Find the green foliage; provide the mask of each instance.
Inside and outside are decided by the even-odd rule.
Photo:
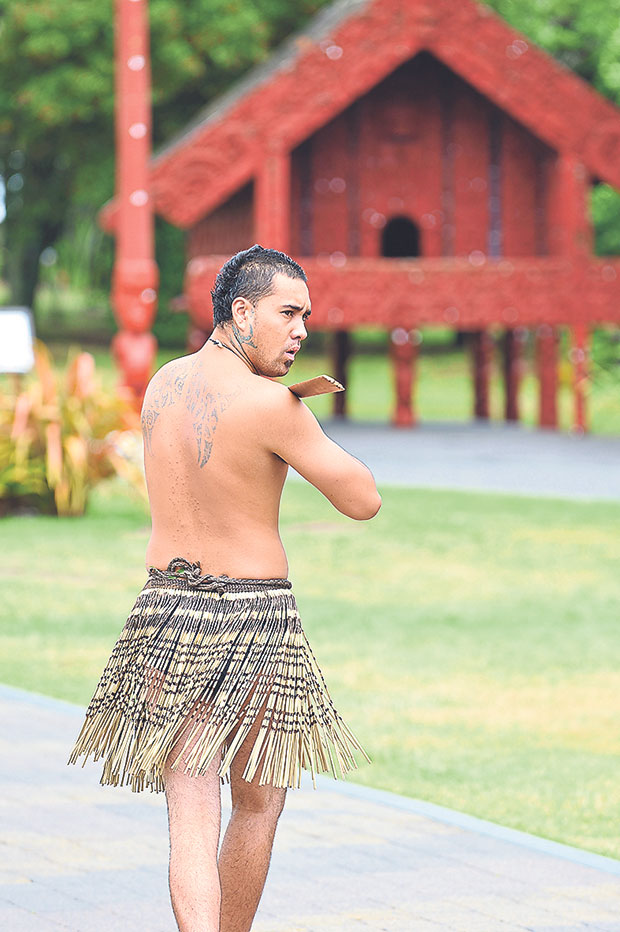
[[[620,0],[487,0],[487,4],[502,16],[505,20],[595,87],[600,92],[616,103],[620,102]]]
[[[63,235],[75,244],[84,216],[93,227],[98,209],[114,192],[114,104],[113,3],[109,0],[96,3],[85,0],[0,0],[0,175],[6,180],[6,254],[2,264],[12,286],[12,300],[32,305],[39,272],[39,256],[44,248],[57,244]],[[194,114],[246,70],[266,57],[272,47],[322,5],[323,0],[301,0],[292,6],[285,0],[194,0],[188,5],[174,0],[150,0],[154,122],[154,142],[156,146],[181,129]],[[101,263],[96,242],[91,242],[86,266],[97,280],[110,275],[109,251]],[[161,281],[164,292],[169,288],[166,269]]]
[[[183,281],[186,261],[185,250],[185,232],[169,224],[160,217],[156,217],[155,233],[156,251],[156,259],[160,276],[160,286],[158,292],[158,309],[153,331],[160,345],[168,347],[184,348],[186,344],[188,318],[187,314],[174,309],[174,299],[181,297],[183,290]]]
[[[595,232],[595,251],[597,255],[620,255],[620,193],[605,184],[598,184],[592,189],[591,200],[591,214]]]

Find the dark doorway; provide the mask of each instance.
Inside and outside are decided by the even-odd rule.
[[[419,229],[416,224],[406,217],[401,216],[390,219],[382,231],[381,254],[385,257],[420,257],[420,242]]]

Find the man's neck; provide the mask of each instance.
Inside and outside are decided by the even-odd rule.
[[[237,346],[235,340],[229,332],[218,325],[214,330],[207,342],[213,344],[220,349],[223,348],[228,350],[240,359],[253,374],[261,375],[260,374],[242,346]]]

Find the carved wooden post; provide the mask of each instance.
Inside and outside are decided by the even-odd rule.
[[[502,349],[503,378],[504,382],[504,416],[507,421],[519,421],[519,407],[518,394],[523,368],[523,346],[526,334],[525,330],[521,328],[510,328],[505,331]]]
[[[557,155],[550,184],[549,198],[550,202],[549,208],[550,218],[549,245],[551,254],[569,256],[577,260],[589,258],[593,248],[593,230],[589,219],[588,194],[590,179],[584,165],[576,155],[565,152]]]
[[[488,331],[480,330],[472,333],[471,340],[473,368],[474,396],[474,414],[476,418],[488,419],[490,415],[489,390],[490,376],[493,358],[494,341]]]
[[[351,341],[349,332],[345,330],[338,330],[333,333],[332,342],[332,360],[333,374],[336,379],[347,388],[348,376],[348,364],[351,348]],[[346,417],[346,392],[338,392],[333,394],[333,413],[335,417]]]
[[[573,367],[574,411],[573,430],[578,433],[583,433],[587,432],[586,397],[589,376],[588,368],[589,332],[586,324],[580,323],[573,326],[571,330],[572,342],[570,357]]]
[[[593,235],[587,200],[590,179],[585,167],[576,154],[565,152],[557,155],[550,194],[550,212],[551,220],[549,240],[551,252],[568,258],[573,266],[578,266],[589,259],[593,246]],[[575,429],[582,432],[585,428],[585,381],[587,375],[581,342],[586,340],[585,334],[580,330],[581,326],[578,320],[573,329],[573,341],[574,347],[573,362],[575,369],[573,384],[574,397]],[[540,387],[540,406],[539,423],[543,426],[557,426],[557,410],[552,424],[545,423],[552,414],[549,399],[543,400],[543,395],[551,390],[550,381],[546,388]],[[543,357],[549,356],[549,367],[551,349],[542,353]],[[543,413],[543,405],[549,408]]]
[[[398,327],[391,332],[391,353],[394,369],[396,396],[396,405],[393,420],[393,425],[401,427],[413,426],[416,422],[412,401],[415,365],[417,359],[418,341],[412,340],[411,334],[404,328]]]
[[[290,154],[277,147],[266,152],[259,171],[255,179],[254,196],[254,228],[256,241],[266,248],[274,248],[288,253],[290,246],[290,175],[291,171]]]
[[[116,233],[116,257],[113,274],[112,302],[116,318],[121,328],[112,340],[112,352],[122,373],[122,384],[131,388],[139,408],[150,375],[157,347],[155,338],[150,331],[156,312],[158,273],[154,258],[154,239],[153,216],[149,185],[150,129],[150,81],[147,0],[116,0],[116,198],[118,206]]]
[[[557,330],[547,324],[543,324],[536,331],[536,352],[539,383],[539,417],[538,422],[540,427],[558,428],[557,410],[558,368],[558,361],[557,357],[559,340]]]

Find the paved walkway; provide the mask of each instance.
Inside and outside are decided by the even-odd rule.
[[[620,932],[620,862],[506,829],[438,806],[323,778],[316,793],[309,786],[290,793],[277,835],[271,870],[253,932],[493,932],[586,932]],[[0,768],[2,819],[0,929],[10,932],[113,932],[175,932],[167,891],[167,828],[163,797],[98,786],[98,767],[68,768],[65,761],[84,714],[79,707],[0,686]]]
[[[455,423],[427,423],[413,429],[398,429],[382,423],[342,422],[331,420],[322,424],[327,433],[348,450],[368,464],[380,484],[395,484],[416,487],[483,490],[574,498],[620,500],[620,437],[585,436],[525,428],[520,425],[491,422]]]

